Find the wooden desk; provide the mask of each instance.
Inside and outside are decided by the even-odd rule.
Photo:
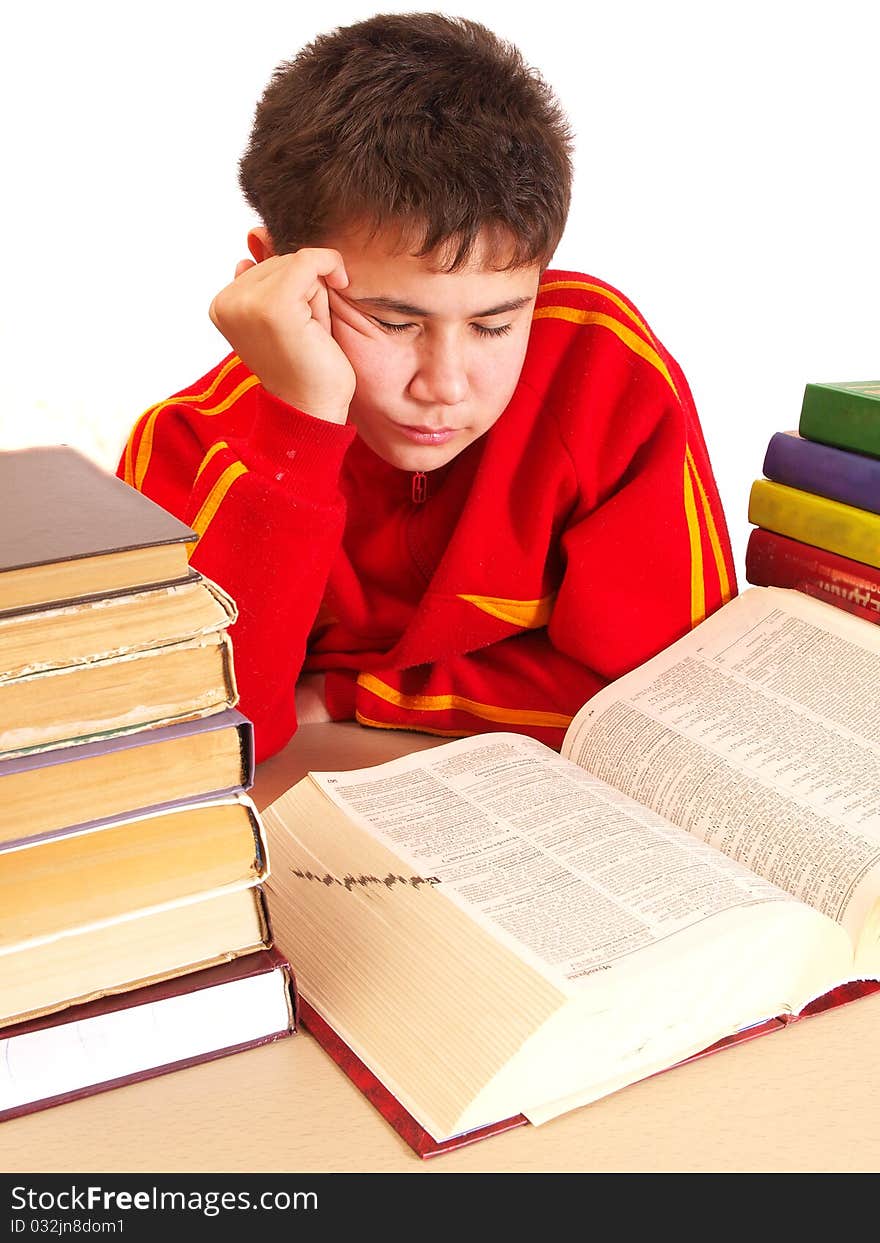
[[[429,1161],[420,1162],[306,1032],[274,1044],[8,1122],[0,1126],[0,1170],[11,1172],[383,1172],[694,1171],[876,1172],[880,1167],[880,1065],[876,1051],[880,1025],[880,993],[769,1036],[660,1075],[537,1128],[524,1127]],[[261,809],[308,769],[357,767],[436,742],[429,737],[368,730],[352,725],[304,726],[288,749],[260,767],[253,792]]]

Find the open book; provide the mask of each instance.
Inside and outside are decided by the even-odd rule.
[[[503,733],[481,735],[352,772],[310,773],[263,812],[272,863],[268,894],[277,943],[293,965],[304,1000],[317,1015],[434,1140],[440,1141],[521,1114],[537,1124],[688,1059],[727,1037],[772,1019],[796,1016],[843,983],[880,977],[880,635],[880,627],[792,590],[751,587],[664,652],[593,697],[572,721],[560,755],[529,738]]]

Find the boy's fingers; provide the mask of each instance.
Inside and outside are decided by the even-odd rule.
[[[308,300],[312,318],[317,322],[329,333],[331,329],[328,299],[328,291],[323,281],[318,280]]]
[[[326,280],[327,284],[335,288],[344,288],[350,283],[341,254],[336,250],[328,248],[308,248],[295,253],[312,266],[315,275],[322,277]]]
[[[251,260],[246,259],[238,262],[235,269],[235,277],[236,279],[249,269],[256,266],[255,262]]]
[[[349,278],[343,263],[340,258],[340,261],[325,277],[327,284],[337,289],[342,289],[347,287],[350,282]]]
[[[367,335],[375,335],[376,329],[374,322],[343,295],[337,293],[335,289],[327,289],[330,314],[336,316],[342,321],[355,330]]]

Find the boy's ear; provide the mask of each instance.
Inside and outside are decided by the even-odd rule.
[[[250,230],[247,237],[248,248],[256,263],[261,262],[275,254],[271,238],[267,229],[263,226],[257,226]]]

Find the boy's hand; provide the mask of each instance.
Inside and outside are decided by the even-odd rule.
[[[243,259],[237,266],[235,280],[216,295],[209,308],[210,319],[268,391],[294,407],[323,420],[344,424],[355,388],[355,374],[345,354],[332,337],[327,288],[343,289],[350,283],[340,253],[332,249],[305,248],[295,253],[269,257],[258,264]]]

